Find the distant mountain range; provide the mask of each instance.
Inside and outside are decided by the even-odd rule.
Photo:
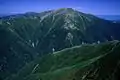
[[[107,20],[120,21],[120,15],[96,15],[99,17]]]
[[[1,63],[0,70],[0,75],[1,79],[6,78],[5,80],[8,80],[7,77],[14,73],[14,74],[18,72],[22,67],[32,61],[38,57],[42,57],[45,55],[56,52],[56,51],[60,51],[66,48],[70,48],[75,46],[89,44],[98,44],[102,42],[106,42],[116,40],[120,40],[119,33],[120,35],[120,23],[115,23],[114,21],[110,21],[99,18],[93,15],[83,13],[75,10],[71,8],[62,8],[62,9],[46,11],[45,12],[37,13],[32,12],[24,14],[20,14],[2,17],[0,19],[0,65]],[[23,78],[19,80],[30,80],[28,79],[23,79]],[[29,79],[32,80],[36,80],[34,79]],[[84,79],[82,80],[86,80],[88,79]],[[104,46],[103,49],[101,50],[104,50]],[[73,64],[75,64],[74,61]],[[13,80],[12,77],[11,80]],[[14,79],[17,80],[19,79]],[[38,80],[40,79],[35,79]]]
[[[8,16],[13,14],[0,14],[0,17],[3,17]]]

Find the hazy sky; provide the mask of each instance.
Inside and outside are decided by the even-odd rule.
[[[60,8],[67,7],[75,8],[82,12],[89,13],[97,15],[120,15],[120,0],[0,0],[0,14],[13,13],[18,13],[33,12],[39,12],[44,11],[50,9],[56,9]]]

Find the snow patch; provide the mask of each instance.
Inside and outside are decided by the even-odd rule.
[[[7,22],[8,25],[11,25],[10,22]]]
[[[55,52],[55,48],[53,48],[52,50],[53,54]]]
[[[32,43],[32,47],[35,47],[35,45],[33,41]]]
[[[100,41],[97,41],[98,44],[100,44]]]

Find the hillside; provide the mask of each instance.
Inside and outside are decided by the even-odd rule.
[[[97,17],[90,14],[86,14],[75,10],[71,8],[61,8],[63,9],[53,10],[47,11],[39,13],[30,12],[25,14],[20,14],[3,17],[0,18],[0,77],[4,78],[8,76],[12,73],[16,73],[20,69],[26,64],[33,60],[37,57],[39,56],[43,56],[51,53],[75,46],[83,44],[88,44],[105,42],[115,40],[120,40],[119,33],[120,35],[120,24],[98,18]]]
[[[120,78],[120,42],[118,41],[111,41],[113,42],[109,42],[100,44],[88,44],[74,47],[65,49],[61,51],[56,52],[52,54],[48,54],[41,58],[37,58],[37,59],[28,64],[24,67],[16,74],[14,74],[10,77],[4,80],[119,80]]]

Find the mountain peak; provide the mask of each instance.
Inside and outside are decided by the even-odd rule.
[[[70,11],[74,11],[74,9],[72,8],[61,8],[57,10],[63,10],[61,11],[65,10]]]
[[[57,13],[71,13],[75,11],[74,9],[70,8],[61,8],[54,11]]]

